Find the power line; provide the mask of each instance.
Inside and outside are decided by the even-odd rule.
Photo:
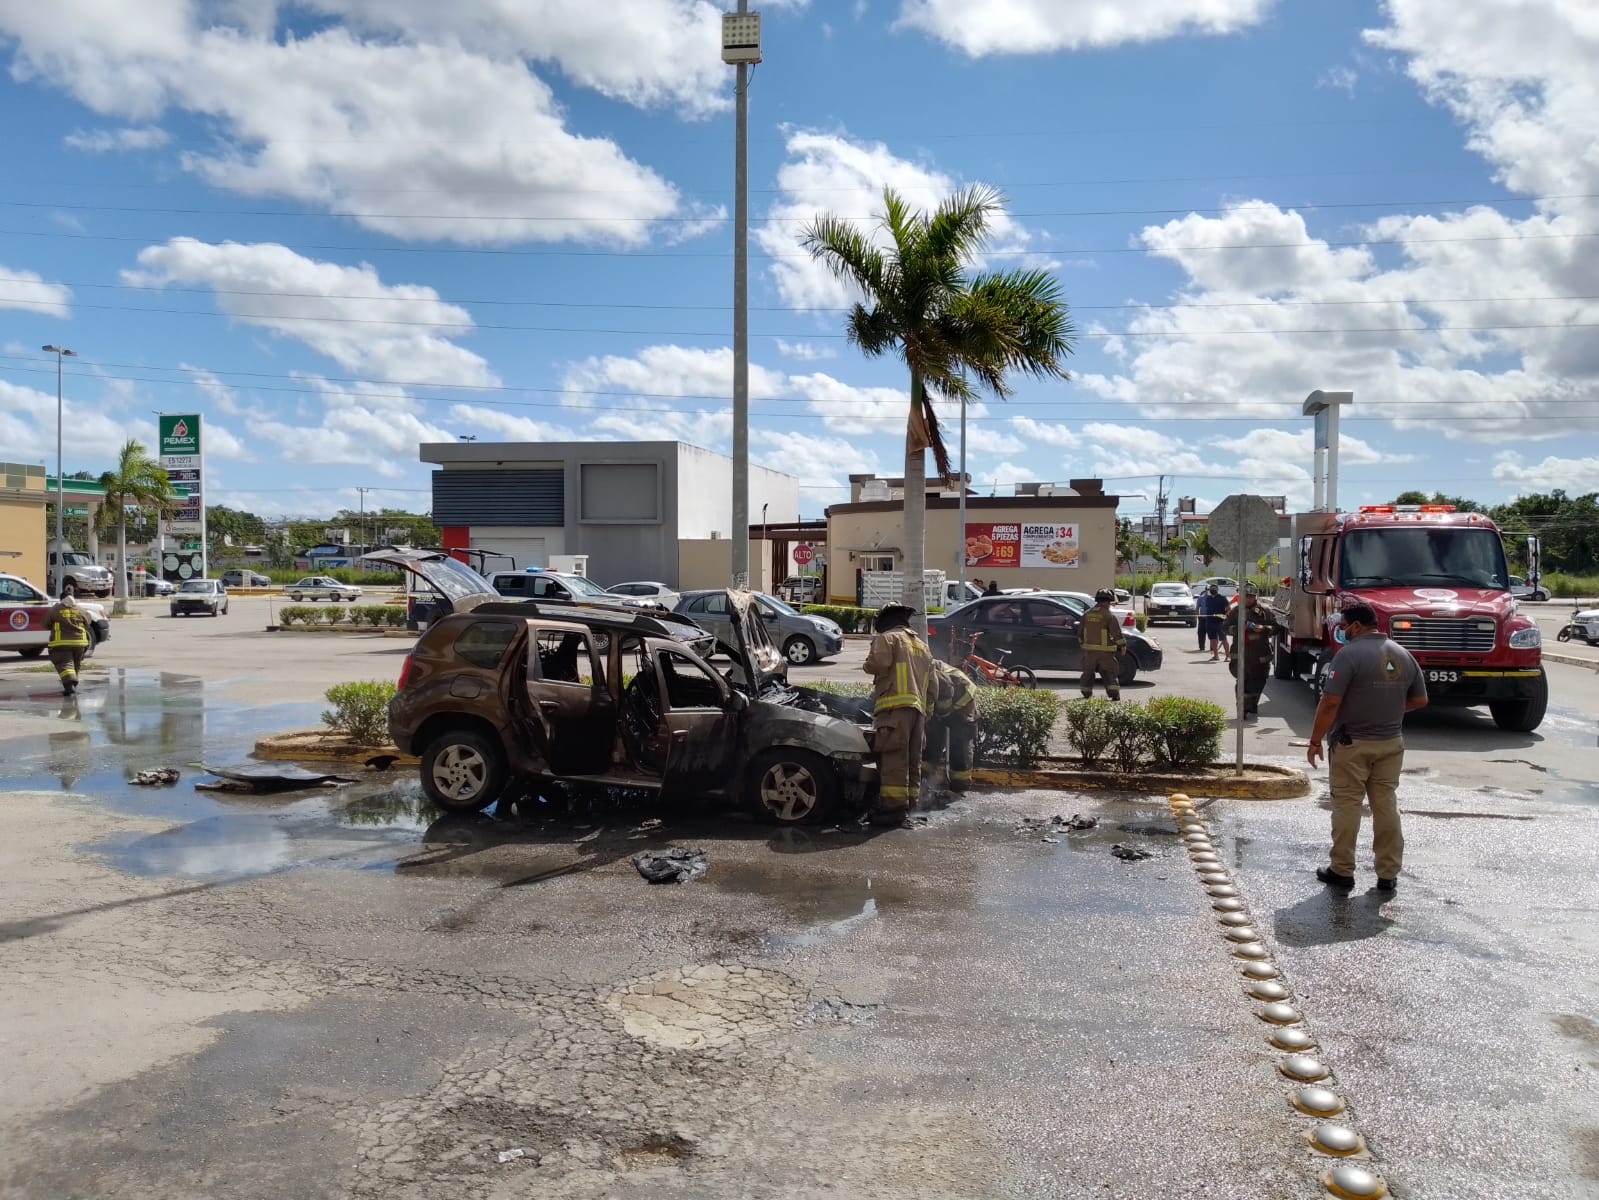
[[[0,275],[0,282],[36,286],[41,283],[72,288],[208,296],[237,296],[334,301],[366,301],[399,304],[417,303],[462,306],[507,306],[584,309],[731,313],[731,305],[645,304],[630,302],[593,302],[416,296],[291,291],[55,280],[42,281],[28,277]],[[1408,305],[1550,303],[1599,301],[1599,295],[1520,295],[1493,297],[1403,297],[1368,299],[1214,301],[1210,302],[1128,303],[1109,305],[1068,304],[1072,312],[1111,311],[1158,311],[1257,308],[1331,307]],[[791,314],[843,314],[853,310],[847,307],[752,306],[751,311]],[[146,311],[135,306],[127,306],[128,311]]]

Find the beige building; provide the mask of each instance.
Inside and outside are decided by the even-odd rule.
[[[49,501],[45,469],[42,465],[0,463],[0,572],[22,576],[41,588],[46,587],[46,556],[47,548],[46,507]]]
[[[928,492],[924,566],[944,570],[950,579],[958,578],[962,556],[967,557],[966,579],[997,580],[1001,587],[1088,592],[1113,585],[1116,571],[1116,514],[1119,497],[1105,494],[1100,479],[1072,480],[1068,487],[1034,484],[1018,484],[1016,495],[1003,497],[966,496],[966,529],[959,528],[958,494],[952,491]],[[827,509],[828,533],[827,593],[830,603],[854,604],[861,572],[902,569],[903,481],[851,476],[853,501]]]

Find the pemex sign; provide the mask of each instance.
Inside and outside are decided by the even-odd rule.
[[[200,414],[162,414],[159,418],[159,464],[167,473],[173,491],[184,498],[183,502],[168,518],[167,529],[176,534],[192,534],[204,538],[203,457]]]

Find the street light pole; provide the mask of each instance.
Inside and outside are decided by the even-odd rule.
[[[732,581],[735,586],[749,587],[749,512],[748,275],[748,91],[750,66],[761,62],[759,14],[750,13],[747,0],[739,0],[736,14],[723,14],[722,60],[736,66],[735,99],[735,166],[733,382],[732,475]]]
[[[958,591],[964,601],[967,578],[966,530],[967,476],[967,411],[966,400],[963,395],[960,400],[960,422],[958,524],[957,535],[955,539],[958,557]]]
[[[59,596],[65,565],[63,452],[63,357],[76,355],[75,351],[51,344],[43,346],[43,351],[56,354],[58,363],[57,396],[57,478],[55,550],[54,594]]]

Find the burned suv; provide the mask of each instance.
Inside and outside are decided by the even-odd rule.
[[[875,800],[878,772],[865,727],[847,703],[786,685],[786,663],[754,613],[749,592],[728,593],[736,612],[734,663],[724,676],[677,633],[682,627],[667,614],[486,600],[463,611],[463,601],[422,635],[406,661],[389,713],[390,734],[400,751],[421,757],[421,783],[432,802],[449,812],[485,809],[514,784],[526,791],[557,782],[580,787],[632,789],[679,797],[715,796],[747,806],[761,819],[789,824],[820,818],[838,804],[865,805]]]

